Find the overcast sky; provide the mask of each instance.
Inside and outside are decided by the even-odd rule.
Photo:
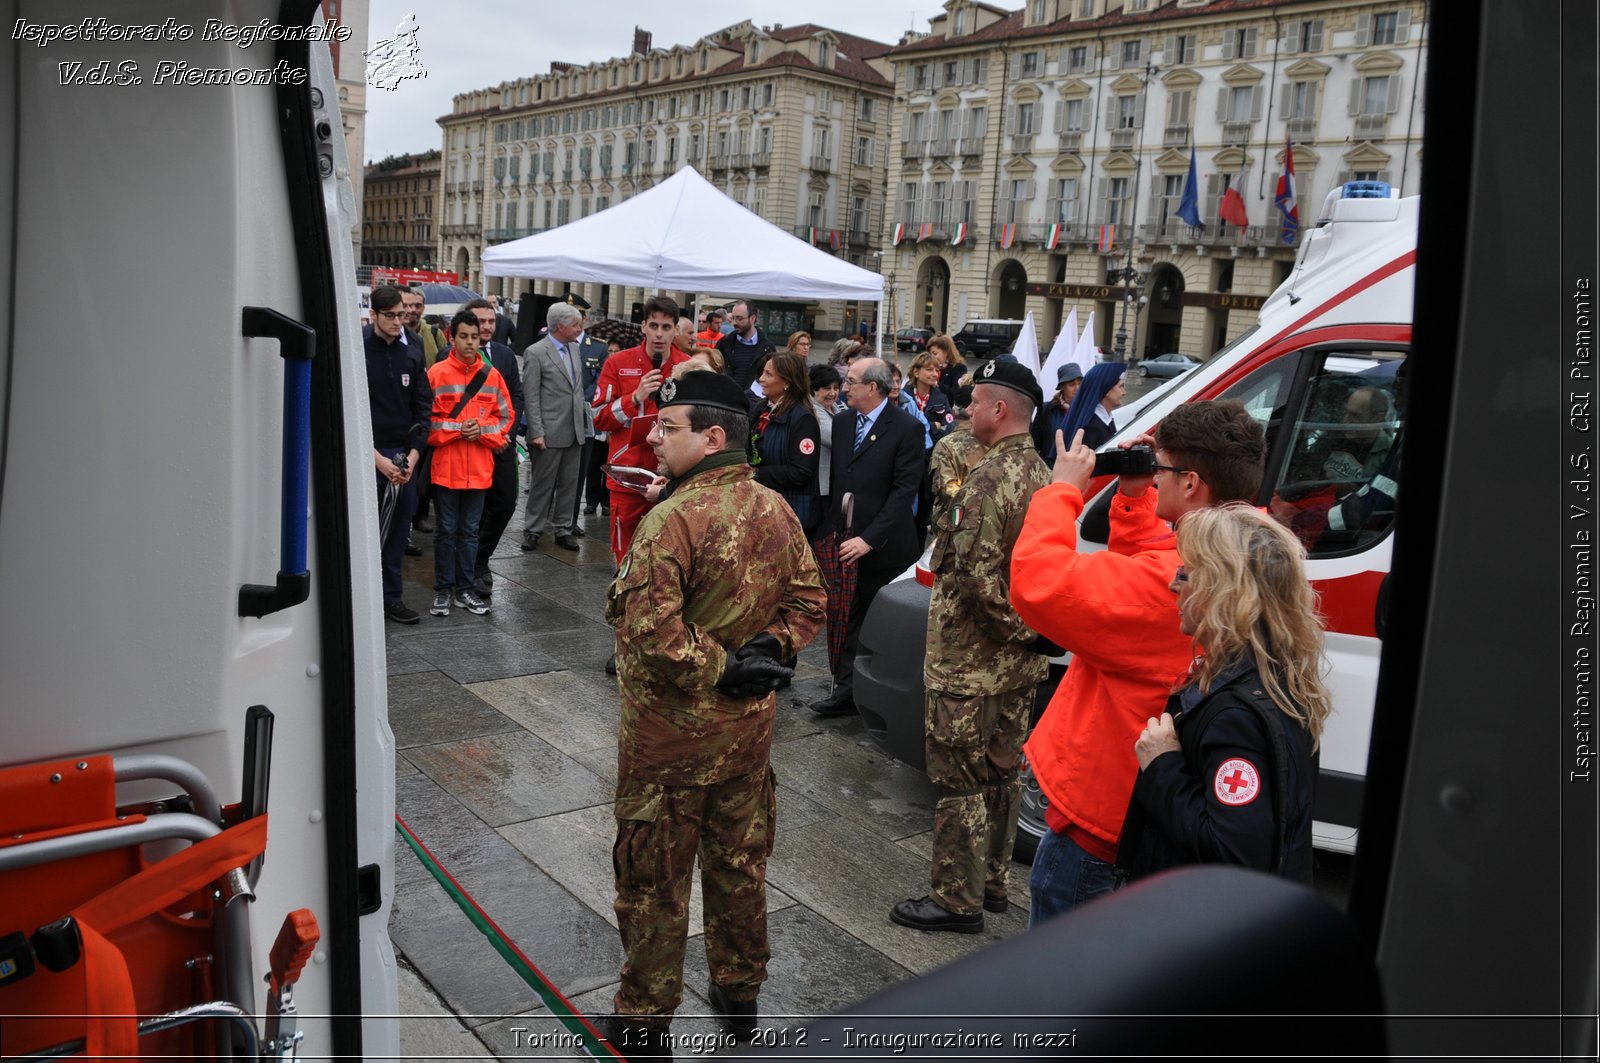
[[[653,34],[653,47],[690,44],[707,34],[747,19],[759,25],[812,23],[891,44],[910,27],[926,32],[928,19],[943,8],[937,0],[914,3],[891,0],[804,0],[799,4],[777,0],[690,3],[685,0],[594,0],[564,3],[530,3],[525,0],[473,0],[469,3],[447,3],[442,0],[371,0],[368,44],[389,38],[408,11],[417,16],[420,63],[427,72],[426,78],[403,81],[395,91],[367,88],[366,161],[440,147],[443,135],[436,119],[450,111],[454,94],[548,71],[552,60],[583,64],[629,53],[635,24]]]

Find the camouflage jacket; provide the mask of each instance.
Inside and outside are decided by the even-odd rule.
[[[817,564],[794,512],[780,495],[755,483],[748,464],[694,471],[644,517],[608,593],[607,618],[617,632],[617,665],[622,702],[618,746],[618,774],[670,785],[706,785],[761,769],[769,760],[776,698],[735,699],[714,689],[726,666],[726,653],[764,632],[775,636],[786,657],[806,646],[822,627],[826,597]]]
[[[1047,658],[1025,648],[1036,637],[1011,607],[1009,589],[1011,556],[1033,494],[1049,482],[1049,472],[1033,448],[1029,435],[1019,434],[997,441],[967,476],[945,512],[939,516],[931,560],[935,580],[929,616],[924,678],[926,688],[962,697],[997,694],[1036,684],[1047,676]]]
[[[958,422],[961,426],[949,432],[935,445],[930,458],[930,479],[932,495],[932,520],[936,521],[947,509],[966,477],[985,454],[985,447],[972,435],[969,422]]]

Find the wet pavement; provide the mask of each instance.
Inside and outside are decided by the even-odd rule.
[[[602,671],[614,640],[600,617],[613,568],[603,516],[586,516],[580,552],[545,545],[531,554],[520,552],[520,514],[508,530],[494,561],[493,612],[480,618],[458,609],[445,619],[426,615],[432,592],[431,535],[414,536],[425,556],[405,559],[406,600],[425,614],[417,627],[387,624],[389,716],[397,744],[396,809],[413,831],[568,999],[589,1016],[608,1013],[623,956],[612,906],[611,843],[618,699],[614,680]],[[933,792],[925,777],[878,752],[857,719],[817,719],[804,705],[828,693],[825,641],[804,651],[793,687],[781,693],[772,761],[778,777],[778,833],[767,880],[772,960],[760,1000],[761,1015],[776,1022],[830,1012],[1026,929],[1026,868],[1013,866],[1011,911],[987,916],[984,934],[927,934],[890,924],[887,911],[898,900],[927,893]],[[401,957],[402,1053],[408,1057],[582,1057],[578,1051],[540,1051],[536,1034],[555,1030],[552,1016],[403,844],[397,846],[391,936]],[[697,882],[677,1034],[712,1034]]]

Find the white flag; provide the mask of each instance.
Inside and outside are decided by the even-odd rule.
[[[1057,378],[1061,367],[1074,361],[1074,355],[1078,339],[1078,325],[1075,305],[1069,312],[1061,330],[1054,342],[1048,357],[1039,372],[1038,377],[1041,389],[1045,396],[1052,396],[1057,389]]]
[[[1085,374],[1098,362],[1098,349],[1094,339],[1094,314],[1092,310],[1088,314],[1087,322],[1077,344],[1073,359],[1078,364]]]
[[[1032,312],[1026,314],[1024,324],[1011,353],[1018,362],[1037,375],[1040,370],[1040,358],[1036,332]]]

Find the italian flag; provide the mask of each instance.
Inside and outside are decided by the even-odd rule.
[[[893,229],[891,244],[898,245],[905,237],[906,223],[896,223]]]
[[[951,240],[952,246],[961,244],[966,241],[968,233],[968,223],[962,222],[957,225]]]
[[[1060,223],[1053,223],[1048,226],[1045,244],[1046,249],[1053,250],[1059,246],[1064,226]]]

